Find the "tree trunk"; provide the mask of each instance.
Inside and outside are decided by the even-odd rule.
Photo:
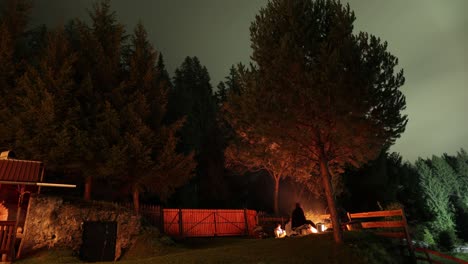
[[[279,204],[278,206],[279,200],[278,202],[279,194],[279,189],[280,177],[274,177],[275,182],[274,197],[274,211],[275,215],[278,215],[279,213]]]
[[[133,202],[134,210],[136,215],[139,215],[140,208],[139,197],[139,191],[137,187],[134,187],[132,193]]]
[[[86,176],[85,180],[84,195],[84,200],[91,200],[91,196],[92,180],[92,176]]]
[[[336,244],[342,244],[343,240],[341,226],[336,207],[335,200],[333,193],[330,172],[329,174],[328,163],[323,156],[320,161],[320,172],[323,183],[328,206],[330,213],[333,227],[333,231],[334,239]]]

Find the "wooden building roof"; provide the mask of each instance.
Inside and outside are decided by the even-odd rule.
[[[23,182],[41,182],[44,168],[43,163],[38,161],[21,160],[13,159],[0,159],[0,181]]]

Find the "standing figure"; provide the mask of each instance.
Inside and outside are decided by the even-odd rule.
[[[292,213],[291,225],[292,229],[294,229],[305,224],[306,224],[306,220],[303,209],[301,207],[299,203],[296,203],[296,206]]]

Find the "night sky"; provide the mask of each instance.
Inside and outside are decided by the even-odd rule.
[[[357,17],[355,28],[378,36],[389,42],[389,50],[400,59],[400,65],[405,71],[406,83],[402,89],[406,96],[409,121],[405,132],[392,149],[402,155],[405,160],[413,161],[419,156],[424,158],[445,153],[454,154],[461,148],[468,150],[468,105],[464,103],[468,98],[468,17],[466,13],[468,6],[468,0],[348,0]],[[248,63],[251,52],[249,36],[249,27],[259,9],[266,4],[265,0],[144,0],[137,1],[115,0],[111,2],[120,22],[126,25],[128,34],[132,31],[135,24],[139,21],[143,23],[155,48],[163,53],[167,67],[171,75],[187,56],[197,56],[208,69],[212,79],[213,88],[227,75],[230,66],[239,62]],[[32,25],[45,24],[52,27],[77,17],[87,19],[86,9],[91,9],[93,0],[66,1],[60,0],[35,0],[32,18]]]

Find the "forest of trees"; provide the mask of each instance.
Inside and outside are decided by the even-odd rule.
[[[387,51],[387,43],[374,36],[353,31],[354,14],[350,8],[335,1],[293,1],[273,0],[259,12],[251,26],[252,64],[246,65],[233,63],[225,79],[213,88],[208,70],[196,56],[187,56],[171,77],[165,67],[163,56],[150,42],[144,26],[140,23],[130,32],[121,24],[109,1],[97,2],[89,11],[89,24],[76,18],[54,29],[29,24],[30,2],[25,0],[7,0],[0,15],[0,150],[14,150],[18,158],[44,161],[47,181],[77,184],[79,188],[66,194],[91,199],[115,201],[132,201],[137,212],[141,201],[177,207],[204,208],[251,208],[279,215],[289,214],[295,202],[300,201],[315,201],[338,222],[339,211],[350,212],[404,208],[410,222],[417,225],[417,238],[448,249],[458,240],[468,241],[468,155],[462,148],[455,156],[445,155],[417,160],[414,165],[403,161],[399,154],[389,152],[390,147],[405,129],[407,118],[402,112],[407,104],[399,89],[404,83],[403,71],[397,71],[398,59]],[[341,234],[335,233],[335,238],[339,243]],[[61,190],[47,190],[57,195]]]

